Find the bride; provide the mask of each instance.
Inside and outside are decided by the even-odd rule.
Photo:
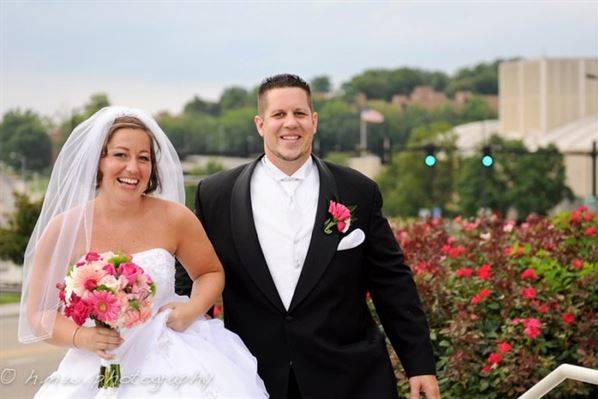
[[[172,397],[215,398],[268,398],[264,385],[257,373],[257,362],[237,335],[225,329],[221,321],[203,316],[220,295],[224,284],[223,269],[200,222],[184,205],[183,175],[178,156],[165,134],[151,117],[139,110],[108,106],[99,111],[74,130],[63,147],[54,167],[40,216],[25,253],[23,290],[19,326],[19,340],[25,343],[43,340],[51,344],[70,347],[56,371],[46,379],[35,398],[91,398],[98,395],[97,379],[101,360],[117,358],[123,370],[118,398]],[[95,326],[90,321],[80,327],[60,313],[56,284],[63,281],[68,266],[89,252],[121,251],[127,254],[151,276],[157,288],[153,303],[152,318],[143,324],[120,332]],[[174,294],[175,257],[184,266],[194,283],[190,298]]]

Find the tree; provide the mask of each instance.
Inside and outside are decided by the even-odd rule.
[[[495,95],[498,94],[498,65],[504,60],[498,59],[490,63],[480,63],[471,68],[463,68],[457,71],[446,88],[445,93],[451,97],[458,91],[470,91],[477,94]]]
[[[505,213],[512,206],[522,218],[533,212],[544,215],[552,208],[564,199],[571,196],[571,190],[565,186],[565,170],[563,158],[553,145],[539,149],[534,153],[528,153],[523,143],[519,140],[506,140],[494,135],[489,140],[490,147],[496,149],[493,153],[494,163],[491,168],[485,168],[480,164],[481,150],[475,155],[465,160],[459,174],[457,188],[459,209],[467,216],[475,215],[480,208],[485,207]]]
[[[40,171],[49,166],[51,162],[51,141],[39,116],[32,111],[28,110],[24,112],[17,110],[13,110],[7,112],[3,117],[0,127],[0,159],[15,169],[21,168],[21,162],[25,162],[25,167],[29,170]]]
[[[535,153],[528,155],[520,155],[515,163],[504,170],[509,172],[508,176],[512,182],[509,192],[510,200],[520,216],[527,215],[533,212],[542,215],[546,215],[548,211],[564,199],[572,196],[572,192],[565,184],[565,169],[563,157],[551,143],[548,147],[537,149]]]
[[[333,100],[331,101],[326,101],[318,112],[319,116],[318,127],[316,137],[319,141],[321,154],[325,154],[330,151],[354,151],[359,141],[359,114],[356,108],[341,100]]]
[[[14,192],[16,211],[10,216],[6,227],[0,227],[0,259],[9,260],[19,265],[23,265],[23,260],[26,247],[40,213],[42,205],[42,201],[31,201],[27,195]]]
[[[60,124],[59,130],[61,133],[62,139],[60,143],[56,143],[61,147],[75,128],[81,123],[90,117],[99,110],[110,105],[110,101],[106,93],[96,93],[91,95],[89,100],[83,107],[81,111],[77,110],[74,110],[69,117]]]
[[[481,156],[473,156],[467,158],[462,161],[457,183],[456,188],[458,195],[458,206],[462,214],[469,217],[475,216],[480,208],[488,208],[499,212],[505,215],[510,205],[507,193],[507,186],[498,169],[496,162],[494,166],[490,168],[483,167],[480,160]]]
[[[109,99],[106,93],[96,93],[92,94],[88,102],[84,105],[83,114],[86,119],[101,109],[110,105]]]
[[[184,105],[184,114],[202,113],[211,115],[216,116],[220,113],[219,104],[201,99],[199,96],[194,96],[193,99]]]
[[[360,92],[365,94],[368,99],[382,99],[388,101],[397,94],[409,95],[413,90],[417,86],[425,85],[430,86],[439,91],[444,90],[449,80],[447,75],[442,72],[430,72],[419,69],[403,67],[394,70],[382,69],[375,69],[367,70],[361,74],[355,76],[346,84],[342,86],[345,92],[351,92],[353,95]]]
[[[416,216],[421,208],[431,208],[438,207],[445,210],[451,205],[455,174],[458,160],[454,148],[456,138],[450,129],[450,125],[442,123],[436,123],[414,129],[408,143],[409,148],[419,147],[430,144],[446,148],[441,154],[435,154],[439,157],[437,164],[431,168],[425,166],[423,162],[425,153],[421,151],[405,151],[395,154],[391,163],[377,178],[379,184],[385,200],[384,209],[387,214],[393,216]]]
[[[244,107],[248,105],[251,101],[249,94],[247,90],[240,87],[234,86],[228,88],[224,90],[220,98],[219,107],[220,105],[220,112],[224,112],[228,110],[236,109]]]
[[[245,107],[227,111],[219,119],[219,125],[216,136],[218,140],[218,144],[217,151],[239,156],[246,156],[255,151],[262,152],[261,138],[259,138],[254,121],[255,111],[255,107]]]
[[[332,85],[329,77],[325,75],[315,76],[310,82],[310,85],[312,92],[317,93],[328,93],[332,90]]]
[[[484,120],[493,119],[497,118],[497,113],[491,108],[485,100],[479,97],[473,97],[470,101],[466,102],[462,108],[457,112],[456,118],[456,122],[460,124],[465,123]]]
[[[216,134],[218,125],[217,118],[205,113],[187,113],[185,112],[180,115],[174,116],[167,114],[161,114],[157,121],[169,138],[178,154],[181,159],[191,154],[198,154],[213,151],[217,148],[217,138]]]

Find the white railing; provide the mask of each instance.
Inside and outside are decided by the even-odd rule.
[[[598,370],[567,364],[562,364],[537,383],[517,399],[539,399],[553,389],[567,378],[592,384],[598,385]]]

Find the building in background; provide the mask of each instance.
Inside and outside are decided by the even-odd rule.
[[[541,136],[554,129],[589,116],[598,114],[598,59],[581,58],[579,59],[553,59],[523,60],[504,62],[499,65],[499,115],[501,132],[515,132],[522,137],[533,135]]]
[[[508,139],[521,139],[530,151],[553,143],[564,155],[566,174],[566,183],[577,197],[585,198],[592,195],[592,178],[598,176],[598,170],[592,171],[592,161],[589,155],[594,141],[598,142],[598,59],[592,58],[562,59],[542,59],[534,60],[521,60],[504,62],[499,65],[499,120],[480,121],[459,126],[454,129],[458,136],[457,146],[469,153],[482,144],[494,133]]]

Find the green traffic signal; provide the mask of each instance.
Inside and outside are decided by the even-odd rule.
[[[494,162],[494,160],[492,155],[490,146],[486,146],[482,148],[483,152],[483,155],[481,159],[481,162],[483,166],[488,168],[492,166]]]
[[[434,167],[437,162],[437,157],[436,159],[435,152],[436,148],[433,144],[429,144],[424,147],[424,150],[425,148],[427,154],[425,158],[424,159],[424,164],[428,167]]]
[[[424,162],[427,167],[433,167],[437,162],[437,160],[435,156],[431,154],[430,154],[425,157]]]

